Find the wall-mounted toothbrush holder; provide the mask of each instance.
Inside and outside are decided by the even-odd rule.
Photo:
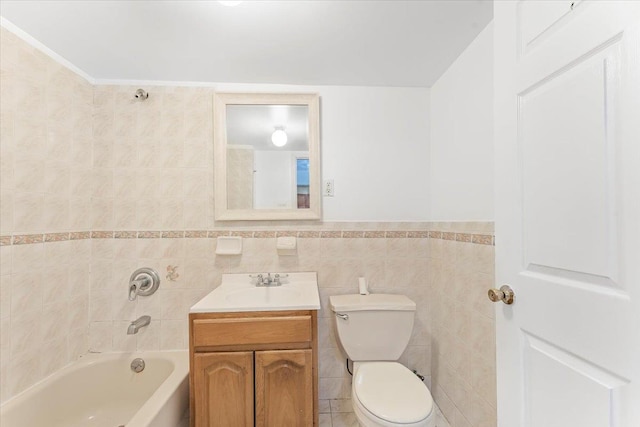
[[[130,278],[129,287],[129,300],[134,301],[139,296],[149,296],[156,292],[160,284],[160,278],[157,272],[150,268],[141,268],[134,271]]]

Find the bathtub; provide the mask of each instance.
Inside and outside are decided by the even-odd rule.
[[[189,364],[187,351],[88,354],[75,363],[61,370],[8,401],[0,407],[0,426],[5,427],[179,427],[185,422],[182,418],[188,408],[188,378]],[[145,369],[139,373],[132,372],[130,365],[133,359],[139,357],[145,361]]]

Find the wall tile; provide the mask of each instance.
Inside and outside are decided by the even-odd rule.
[[[429,245],[429,264],[431,268],[430,281],[432,292],[430,300],[430,314],[433,324],[433,332],[431,342],[431,371],[434,399],[453,426],[470,426],[475,427],[495,425],[496,404],[495,393],[495,352],[494,307],[486,298],[486,290],[493,285],[494,246],[467,242],[431,238]],[[449,231],[485,231],[492,228],[487,224],[439,223],[433,228]]]
[[[2,75],[2,99],[0,103],[0,154],[1,208],[0,226],[2,233],[40,236],[44,233],[67,232],[53,238],[68,237],[68,231],[86,229],[90,224],[84,219],[89,217],[91,173],[91,140],[79,140],[91,126],[93,88],[89,84],[3,28],[0,32],[0,44]],[[88,309],[89,252],[85,246],[73,246],[67,241],[6,246],[0,247],[0,309],[2,321],[2,363],[0,400],[4,401],[87,351]],[[74,145],[81,142],[87,147],[77,151],[83,154],[81,158],[74,156]],[[47,357],[43,357],[42,345],[48,348]],[[84,104],[74,100],[76,96],[85,99]],[[12,286],[19,278],[20,286]]]

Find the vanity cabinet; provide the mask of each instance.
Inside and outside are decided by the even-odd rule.
[[[194,377],[195,405],[198,409],[195,414],[195,426],[223,425],[232,426],[253,426],[254,415],[253,394],[254,389],[253,358],[253,352],[209,352],[194,354],[191,373]]]
[[[255,427],[270,426],[313,426],[313,359],[311,350],[279,350],[277,351],[260,351],[255,353]]]
[[[191,313],[189,322],[190,348],[190,402],[192,427],[243,426],[269,427],[304,426],[318,426],[318,409],[317,310],[294,311],[220,313]]]

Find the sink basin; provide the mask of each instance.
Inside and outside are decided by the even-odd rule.
[[[280,277],[286,277],[281,286],[274,286],[260,287],[256,286],[256,280],[257,274],[237,273],[223,274],[220,285],[190,308],[190,313],[196,313],[258,311],[314,310],[320,310],[320,305],[317,280],[317,274],[313,272],[305,272],[285,273],[279,272]]]
[[[294,304],[300,296],[300,292],[296,290],[280,286],[281,287],[259,287],[247,288],[229,292],[225,296],[226,301],[232,304],[253,304],[262,306],[272,304]]]

